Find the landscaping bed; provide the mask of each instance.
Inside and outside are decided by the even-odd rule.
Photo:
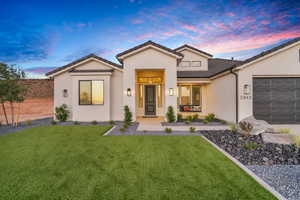
[[[253,136],[253,135],[246,137],[238,133],[233,132],[228,130],[229,131],[203,131],[202,134],[211,141],[223,149],[241,162],[245,165],[300,165],[300,149],[294,145],[289,145],[268,143],[264,143],[261,136]]]

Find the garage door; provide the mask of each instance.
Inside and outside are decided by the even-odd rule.
[[[264,120],[272,124],[291,124],[300,123],[300,78],[253,78],[253,108],[254,116],[258,119]]]

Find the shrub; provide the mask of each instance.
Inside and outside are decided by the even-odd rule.
[[[237,132],[237,125],[233,123],[231,124],[230,125],[230,130],[233,132]]]
[[[2,126],[2,122],[0,120],[0,128]]]
[[[64,104],[60,106],[55,108],[55,115],[57,120],[61,122],[65,122],[68,118],[69,116],[69,112],[67,108],[67,106],[68,105]]]
[[[209,122],[209,121],[205,119],[206,120],[203,120],[204,125],[205,124],[208,124]]]
[[[189,115],[188,117],[187,115],[187,121],[192,122],[193,120],[193,116]]]
[[[146,131],[148,130],[143,130],[144,133],[148,132]]]
[[[189,129],[191,133],[194,133],[196,130],[196,128],[194,127],[190,127]]]
[[[223,124],[227,124],[227,121],[223,120],[221,120],[219,121]]]
[[[172,131],[172,129],[170,128],[165,128],[165,132],[167,133],[171,133]]]
[[[186,124],[190,124],[190,121],[186,120],[185,123]]]
[[[243,147],[248,150],[253,150],[257,148],[258,146],[259,145],[255,142],[248,142],[244,144],[243,143]]]
[[[52,120],[51,123],[52,125],[56,125],[58,123],[54,120]]]
[[[26,120],[25,123],[26,126],[30,126],[32,123],[32,121],[30,120]]]
[[[296,135],[294,137],[293,135],[293,139],[295,144],[299,149],[300,147],[300,135]]]
[[[79,125],[80,123],[78,121],[74,121],[74,125]]]
[[[175,122],[175,116],[174,111],[172,106],[169,106],[168,109],[166,116],[169,123],[171,123]]]
[[[93,125],[97,125],[98,122],[95,120],[94,120],[90,123]]]
[[[124,123],[123,126],[124,129],[127,129],[128,128],[128,124],[126,123]]]
[[[119,131],[123,133],[126,131],[125,128],[120,128]]]
[[[209,122],[213,122],[211,121],[215,120],[215,114],[212,113],[208,114],[206,117],[205,115],[205,120],[207,120]]]
[[[127,105],[125,106],[124,107],[124,122],[128,124],[131,124],[132,120],[132,113]]]
[[[193,121],[194,121],[198,120],[199,116],[198,114],[194,114],[193,117]]]
[[[183,117],[182,114],[177,114],[177,122],[183,121]]]
[[[110,125],[115,125],[115,121],[111,120],[109,122]]]
[[[244,121],[240,122],[239,121],[239,126],[242,131],[243,134],[247,136],[249,136],[251,131],[252,131],[253,127],[251,123]]]
[[[285,134],[289,134],[290,133],[290,129],[286,128],[281,128],[280,130],[279,128],[279,133]]]

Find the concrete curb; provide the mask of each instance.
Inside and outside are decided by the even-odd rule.
[[[262,186],[271,193],[277,198],[280,200],[288,200],[284,197],[273,188],[264,181],[253,172],[236,159],[233,157],[228,153],[219,147],[204,136],[200,136],[204,139],[221,152],[228,158],[232,161],[242,169],[255,180]]]
[[[103,136],[106,136],[116,128],[115,124],[113,127],[106,132]]]

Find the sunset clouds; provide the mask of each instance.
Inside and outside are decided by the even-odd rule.
[[[242,1],[220,0],[213,1],[209,0],[165,0],[161,1],[143,0],[126,0],[96,1],[87,3],[75,1],[71,4],[66,1],[54,1],[49,2],[19,2],[7,1],[4,6],[0,6],[0,62],[16,63],[25,68],[30,68],[32,72],[37,72],[32,68],[37,67],[40,71],[41,66],[59,66],[90,53],[94,53],[116,62],[114,57],[118,50],[124,50],[148,40],[153,40],[169,47],[174,48],[185,43],[190,44],[218,56],[229,57],[233,56],[242,59],[252,56],[261,50],[285,40],[300,36],[300,0],[248,0]]]

